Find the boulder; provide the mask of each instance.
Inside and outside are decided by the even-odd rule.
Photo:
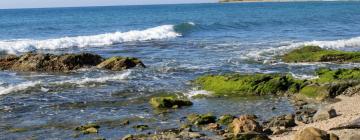
[[[98,55],[91,54],[87,53],[77,54],[64,54],[60,55],[46,54],[41,54],[27,53],[27,54],[20,56],[18,60],[14,63],[10,69],[16,71],[34,71],[55,72],[65,72],[69,71],[74,70],[88,66],[93,66],[101,62],[102,58]]]
[[[235,118],[231,124],[229,126],[229,130],[235,135],[236,135],[240,133],[257,132],[262,132],[262,128],[259,124],[255,119],[257,119],[253,116],[249,115],[244,115],[237,118]]]
[[[19,58],[20,57],[18,57],[15,55],[5,55],[7,56],[0,57],[0,70],[6,70],[11,68]]]
[[[332,108],[324,107],[325,108],[320,108],[315,114],[313,118],[314,121],[320,121],[329,119],[333,118],[337,116],[336,110]]]
[[[290,114],[286,115],[282,115],[277,117],[273,117],[266,125],[266,127],[270,128],[273,127],[283,127],[287,128],[296,126],[295,121],[295,116],[293,114]]]
[[[195,125],[203,125],[213,123],[217,122],[216,121],[216,116],[214,116],[210,113],[206,114],[191,114],[187,116],[187,120],[191,123]]]
[[[193,103],[191,101],[179,99],[172,97],[154,97],[150,99],[149,103],[155,108],[176,108],[184,106],[191,106]]]
[[[112,57],[108,59],[107,59],[96,66],[99,68],[107,69],[117,71],[119,71],[131,68],[138,66],[146,68],[145,67],[145,66],[139,59],[130,57]]]
[[[295,134],[294,140],[337,140],[340,138],[334,134],[329,134],[325,131],[312,127],[308,127],[300,131]]]

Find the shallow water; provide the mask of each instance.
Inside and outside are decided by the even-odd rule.
[[[277,72],[290,73],[301,78],[312,78],[315,68],[327,66],[333,68],[346,67],[358,67],[358,64],[337,65],[333,64],[286,64],[274,58],[274,56],[305,44],[314,44],[326,48],[358,51],[360,46],[360,2],[299,2],[295,3],[255,3],[221,4],[165,5],[75,8],[39,9],[0,10],[0,50],[4,53],[20,54],[30,51],[57,53],[68,53],[89,52],[98,54],[104,57],[117,56],[127,56],[140,57],[149,68],[143,69],[139,68],[120,72],[112,72],[93,68],[83,69],[69,73],[37,73],[0,71],[0,139],[19,139],[32,137],[42,139],[56,138],[63,139],[75,139],[73,128],[78,125],[93,122],[103,122],[99,136],[111,139],[116,139],[129,133],[137,133],[130,126],[137,124],[148,124],[153,128],[169,128],[177,126],[184,116],[190,113],[203,113],[212,112],[217,115],[228,113],[235,115],[248,114],[256,114],[263,120],[276,115],[293,112],[293,108],[285,98],[266,97],[255,99],[229,99],[217,98],[192,100],[195,104],[191,107],[176,110],[162,115],[150,108],[147,102],[151,96],[163,93],[191,95],[199,91],[189,82],[199,75],[234,72],[251,73],[272,73]],[[129,126],[120,126],[115,123],[128,118],[133,120]],[[79,136],[78,139],[86,139],[97,135]],[[22,128],[22,131],[15,131],[14,128]],[[268,111],[275,106],[276,110]]]

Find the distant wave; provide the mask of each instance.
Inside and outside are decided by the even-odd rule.
[[[80,47],[78,48],[87,47],[96,47],[117,44],[125,42],[144,41],[155,40],[170,39],[182,36],[182,33],[187,32],[196,24],[189,22],[189,23],[185,23],[177,25],[164,25],[156,27],[143,30],[134,30],[126,32],[118,32],[108,33],[96,35],[87,36],[67,37],[58,38],[54,39],[38,40],[29,39],[13,40],[6,40],[0,41],[0,51],[12,54],[23,53],[21,52],[26,52],[43,49],[44,50],[48,49],[52,50],[57,49],[62,49],[74,47]]]
[[[360,49],[360,37],[353,37],[355,38],[337,40],[323,41],[309,41],[305,42],[293,43],[292,44],[279,47],[266,49],[262,50],[254,50],[247,54],[246,56],[249,58],[257,59],[260,60],[264,60],[273,59],[273,57],[277,55],[281,55],[286,53],[294,49],[304,46],[309,45],[313,45],[318,46],[322,48],[329,49],[335,49],[350,48],[354,48],[359,47]]]

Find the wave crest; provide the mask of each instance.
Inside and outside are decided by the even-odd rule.
[[[181,32],[177,32],[175,29],[176,25],[164,25],[156,27],[146,29],[144,30],[134,30],[126,32],[120,32],[108,33],[96,35],[88,36],[66,37],[54,39],[38,40],[27,39],[15,40],[10,40],[0,41],[0,51],[8,53],[14,54],[31,51],[45,49],[43,50],[50,49],[52,50],[57,49],[61,49],[75,47],[96,47],[117,44],[125,42],[146,41],[153,40],[170,39],[182,36]]]

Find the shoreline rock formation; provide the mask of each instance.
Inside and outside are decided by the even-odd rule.
[[[91,67],[96,66],[99,68],[112,70],[117,71],[128,69],[138,66],[145,67],[145,66],[140,60],[136,58],[126,57],[114,57],[107,59],[105,59],[98,55],[94,54],[87,53],[75,54],[65,54],[57,55],[51,54],[31,53],[27,53],[20,56],[11,55],[7,55],[0,58],[0,70],[23,71],[34,72],[32,71],[41,72],[67,72],[75,70],[86,67]]]

